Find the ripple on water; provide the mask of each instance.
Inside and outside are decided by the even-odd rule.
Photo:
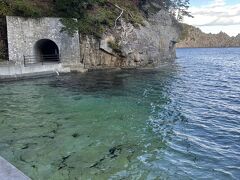
[[[240,118],[240,99],[240,87],[239,83],[240,71],[240,58],[239,49],[181,49],[177,51],[179,57],[176,62],[172,62],[159,69],[150,71],[146,70],[141,71],[135,70],[108,72],[99,71],[82,74],[71,74],[62,76],[0,84],[0,142],[0,154],[11,162],[33,179],[86,179],[90,178],[97,179],[217,179],[240,179]]]

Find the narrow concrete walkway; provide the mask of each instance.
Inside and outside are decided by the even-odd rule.
[[[33,64],[25,67],[26,66],[20,65],[14,65],[4,66],[0,66],[0,78],[3,77],[1,78],[21,77],[28,76],[32,76],[40,74],[44,74],[53,73],[57,71],[61,71],[62,69],[62,65],[60,64],[43,64],[45,65],[39,64]]]
[[[26,66],[20,65],[9,64],[3,65],[0,64],[0,80],[13,79],[21,78],[36,77],[40,76],[56,74],[57,75],[60,73],[79,72],[81,72],[82,73],[87,71],[87,69],[85,69],[83,64],[69,64],[55,63],[46,63],[44,64],[39,63],[35,64],[30,64]]]
[[[15,167],[0,156],[0,180],[32,180],[28,177]]]

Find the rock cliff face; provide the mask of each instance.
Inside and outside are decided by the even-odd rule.
[[[145,67],[154,67],[158,66],[162,62],[175,58],[175,44],[179,36],[180,28],[178,22],[165,11],[161,9],[157,14],[149,16],[149,18],[144,22],[144,26],[135,27],[131,24],[121,21],[117,28],[115,28],[106,32],[101,40],[98,40],[90,36],[80,37],[80,50],[81,62],[84,63],[87,68],[120,67],[124,68]]]
[[[177,43],[177,47],[180,48],[188,48],[207,47],[240,47],[240,34],[239,34],[235,37],[231,37],[226,34],[227,33],[221,32],[217,34],[208,34],[204,33],[198,28],[186,24],[182,24],[182,32],[179,43]]]

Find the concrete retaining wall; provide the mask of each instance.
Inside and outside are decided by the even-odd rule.
[[[7,26],[9,57],[9,61],[13,61],[17,64],[23,64],[24,59],[23,56],[26,55],[35,56],[35,51],[34,47],[37,42],[42,39],[47,39],[52,41],[58,46],[61,57],[61,61],[64,63],[76,64],[80,63],[80,54],[79,35],[77,32],[73,37],[64,32],[61,32],[63,26],[59,18],[35,18],[37,19],[10,16],[6,16]]]
[[[53,74],[57,74],[60,72],[70,72],[70,68],[66,68],[61,65],[63,64],[49,64],[45,65],[35,64],[34,65],[30,65],[26,67],[25,67],[22,65],[14,65],[4,66],[0,67],[0,79],[16,78],[21,77],[25,77],[41,75]]]

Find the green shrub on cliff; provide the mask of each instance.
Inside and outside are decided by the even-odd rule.
[[[10,6],[4,1],[0,1],[0,16],[2,16],[7,15],[10,11]]]
[[[192,17],[190,13],[188,10],[190,2],[190,0],[139,0],[140,7],[146,14],[150,14],[158,12],[160,9],[164,8],[164,9],[169,11],[169,13],[175,16],[178,21],[180,21],[182,20],[184,16],[188,16]]]
[[[11,4],[12,6],[12,10],[14,15],[20,15],[26,17],[39,17],[41,14],[41,12],[39,8],[35,7],[31,4],[30,4],[25,0],[16,0],[15,3]]]
[[[134,26],[143,25],[143,19],[151,13],[155,13],[162,9],[168,10],[171,14],[175,16],[179,21],[182,20],[183,16],[191,16],[187,10],[189,6],[189,0],[126,0],[84,0],[86,1],[78,0],[56,0],[55,6],[58,13],[62,16],[67,17],[71,16],[77,19],[76,23],[64,21],[63,22],[65,26],[69,27],[64,29],[73,34],[74,30],[79,29],[80,33],[85,34],[91,34],[98,37],[106,30],[106,26],[107,27],[113,28],[119,17],[123,18],[127,22],[131,22]]]
[[[53,9],[53,1],[51,0],[46,0],[45,2],[37,0],[1,0],[0,5],[0,15],[3,16],[9,15],[12,16],[34,17],[51,16],[55,15],[54,14]]]
[[[11,15],[29,17],[44,17],[48,16],[63,17],[62,22],[65,26],[62,30],[72,34],[78,29],[82,34],[90,34],[98,37],[108,28],[113,28],[120,21],[120,17],[124,19],[126,23],[127,22],[131,22],[134,26],[143,25],[143,21],[149,14],[155,13],[161,9],[167,10],[172,14],[176,16],[180,21],[184,15],[190,15],[187,11],[189,3],[189,0],[43,0],[1,0],[0,5],[0,15]],[[74,18],[77,20],[72,20],[69,18]]]
[[[108,46],[117,54],[121,54],[121,46],[119,44],[119,40],[117,39],[113,40],[108,41]]]
[[[83,1],[63,0],[57,0],[56,3],[56,8],[60,16],[67,17],[73,17],[77,19],[77,21],[66,18],[62,20],[62,23],[67,27],[63,29],[68,31],[71,35],[75,30],[79,30],[81,34],[90,34],[99,37],[107,27],[113,26],[115,18],[117,17],[117,14],[106,6],[105,4],[105,0],[98,0],[93,2],[92,0],[81,2]]]
[[[62,21],[65,26],[69,26],[63,30],[67,30],[71,34],[77,29],[83,34],[90,34],[95,36],[100,37],[102,33],[106,30],[106,27],[114,27],[116,19],[121,13],[123,11],[122,17],[128,22],[130,22],[135,25],[143,22],[143,18],[141,14],[135,1],[123,0],[94,0],[96,1],[90,0],[83,1],[79,0],[56,0],[55,6],[60,16],[67,17],[72,17],[77,19],[77,21],[72,21],[66,19]]]

